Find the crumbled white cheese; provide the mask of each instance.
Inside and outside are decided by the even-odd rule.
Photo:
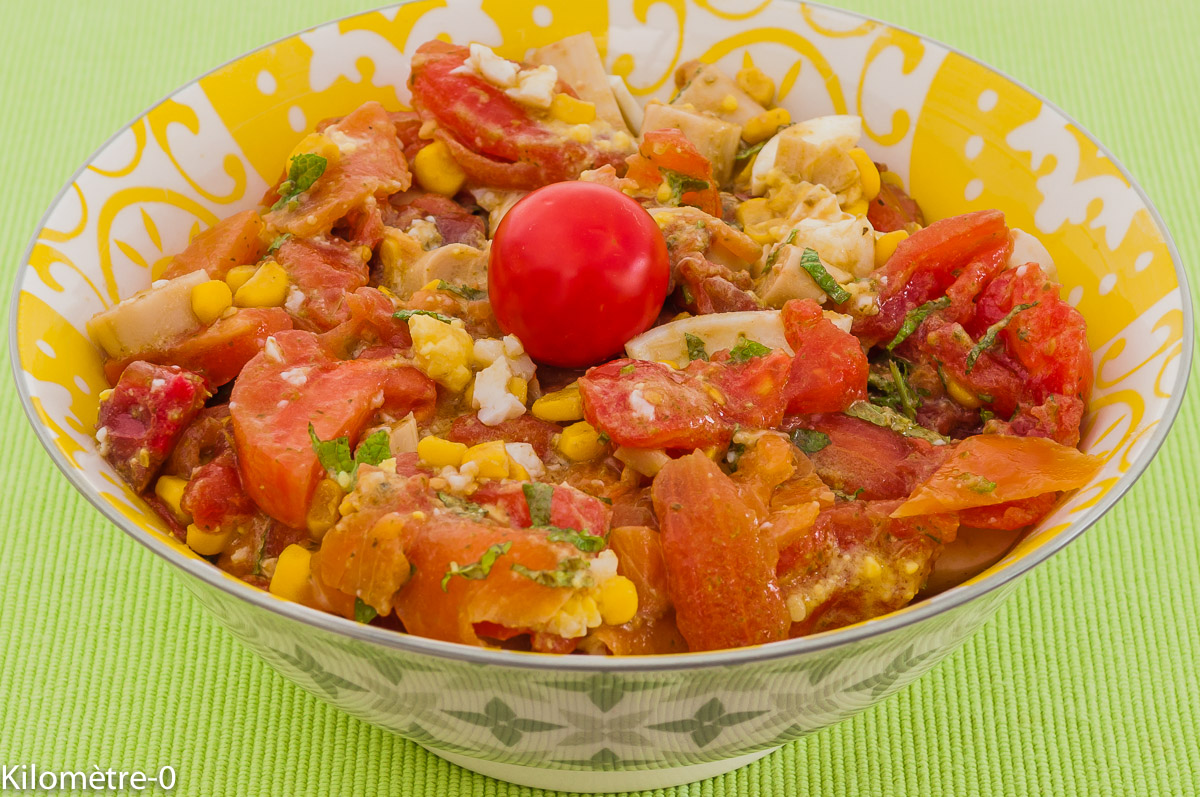
[[[524,468],[531,478],[537,479],[545,474],[545,466],[530,443],[506,443],[505,448],[509,457]]]
[[[288,292],[284,305],[285,310],[291,314],[295,314],[299,312],[306,299],[305,294],[293,284],[289,285]]]
[[[478,409],[478,419],[486,425],[492,426],[520,416],[525,412],[525,405],[508,390],[508,382],[514,375],[510,366],[511,361],[504,357],[497,359],[477,374],[472,395],[472,406]]]
[[[654,421],[656,412],[654,405],[647,401],[642,392],[642,385],[638,384],[631,392],[629,396],[630,405],[635,415],[643,418],[648,421]]]
[[[283,371],[280,375],[281,379],[296,387],[303,386],[307,381],[307,367],[298,367]]]
[[[490,47],[477,43],[470,43],[469,48],[469,54],[463,65],[453,70],[451,74],[476,74],[495,86],[506,89],[517,86],[519,66],[516,62],[510,61],[496,54]]]
[[[557,70],[552,65],[540,65],[534,68],[522,70],[517,74],[517,86],[506,89],[506,94],[521,103],[542,109],[548,109],[553,99],[555,86],[558,80]]]
[[[151,383],[151,390],[156,391],[160,390],[164,388],[166,384],[165,380],[161,378],[154,378]]]

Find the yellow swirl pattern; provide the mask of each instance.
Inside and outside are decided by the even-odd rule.
[[[283,157],[316,122],[374,99],[393,109],[407,108],[407,59],[419,43],[414,35],[488,40],[511,58],[572,33],[591,32],[614,73],[626,78],[637,96],[667,98],[680,60],[695,57],[714,62],[743,49],[776,79],[781,100],[796,115],[814,99],[792,97],[808,63],[837,113],[848,112],[843,81],[856,85],[855,108],[864,116],[868,148],[886,149],[909,168],[902,175],[931,219],[988,207],[1001,207],[1012,225],[1038,235],[1054,258],[1067,294],[1089,320],[1089,339],[1097,354],[1097,380],[1085,423],[1085,448],[1105,458],[1104,471],[1025,538],[997,568],[1003,569],[1057,538],[1081,511],[1100,502],[1143,457],[1167,405],[1183,348],[1184,310],[1168,245],[1147,210],[1099,147],[1047,108],[1040,99],[977,63],[889,27],[831,10],[779,2],[734,5],[726,0],[636,0],[610,4],[552,0],[475,0],[474,10],[448,0],[423,0],[318,27],[246,55],[200,80],[199,88],[166,101],[130,125],[134,152],[126,163],[127,138],[96,160],[124,162],[118,169],[89,165],[57,208],[71,230],[42,229],[24,275],[17,310],[17,352],[34,411],[66,461],[81,472],[99,494],[133,523],[158,535],[172,549],[192,555],[162,530],[152,513],[100,464],[91,441],[99,392],[106,386],[98,353],[80,330],[84,318],[119,299],[120,286],[144,286],[150,270],[171,255],[163,246],[254,202],[253,190],[280,177]],[[196,147],[226,153],[219,165],[190,174],[169,143],[171,125],[183,125]],[[882,93],[894,102],[886,130],[870,99]],[[649,23],[660,5],[674,18],[669,33]],[[631,80],[639,64],[666,64],[661,72]],[[903,66],[893,75],[881,65],[895,47]],[[212,191],[213,180],[233,182],[232,190]],[[855,50],[846,40],[874,37]]]

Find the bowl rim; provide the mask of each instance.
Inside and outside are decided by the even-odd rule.
[[[1182,407],[1193,363],[1195,336],[1191,291],[1181,255],[1161,214],[1139,183],[1105,145],[1056,104],[1021,81],[971,55],[938,40],[869,15],[809,0],[786,0],[905,33],[984,67],[1035,97],[1083,134],[1119,171],[1144,204],[1167,247],[1178,282],[1183,314],[1183,345],[1170,399],[1145,449],[1111,490],[1054,538],[1011,565],[972,584],[957,586],[891,613],[839,629],[763,645],[713,651],[637,656],[570,656],[491,649],[421,637],[364,624],[283,599],[232,578],[206,560],[188,557],[136,526],[108,502],[101,501],[53,441],[36,413],[20,362],[18,339],[18,306],[31,255],[51,214],[87,167],[118,137],[153,109],[212,74],[239,60],[313,29],[408,4],[417,0],[402,1],[344,15],[281,37],[241,53],[177,87],[137,114],[90,154],[56,194],[38,222],[16,274],[9,309],[9,361],[21,404],[39,442],[72,486],[108,520],[158,556],[203,583],[258,608],[318,630],[395,650],[469,663],[528,670],[623,674],[670,672],[764,662],[833,649],[891,633],[965,605],[1021,577],[1078,538],[1112,508],[1140,479],[1163,445]]]

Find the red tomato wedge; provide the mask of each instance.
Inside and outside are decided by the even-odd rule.
[[[550,499],[548,524],[541,520],[538,525],[548,525],[563,529],[572,529],[603,536],[609,528],[612,511],[607,505],[596,498],[568,485],[555,485],[538,485],[536,489],[543,491],[550,490]],[[485,481],[471,497],[471,501],[480,505],[498,507],[509,525],[520,529],[533,525],[529,503],[525,490],[529,482],[506,481]]]
[[[874,230],[881,232],[904,230],[914,232],[924,226],[925,220],[918,204],[902,189],[887,183],[882,183],[877,197],[869,203],[868,218]]]
[[[223,279],[228,271],[235,266],[255,263],[259,261],[266,247],[261,238],[264,228],[263,220],[255,210],[246,210],[231,216],[195,236],[184,251],[174,257],[162,275],[162,279],[170,279],[203,269],[213,279]]]
[[[786,388],[793,361],[783,350],[777,349],[765,355],[752,357],[744,362],[731,361],[728,351],[714,353],[710,362],[692,361],[686,370],[703,384],[717,390],[719,412],[727,423],[756,428],[769,428],[777,426],[782,421],[786,400]]]
[[[721,418],[718,405],[698,380],[659,363],[626,359],[617,359],[591,369],[578,380],[586,418],[596,428],[606,433],[619,445],[643,448],[697,448],[728,442],[732,432],[731,426]]]
[[[951,455],[891,516],[897,518],[950,512],[1035,497],[1051,492],[1075,489],[1085,485],[1103,465],[1103,460],[1045,438],[1035,437],[1023,438],[1004,435],[975,435],[957,443]]]
[[[786,339],[795,351],[784,396],[788,413],[841,412],[855,401],[867,398],[868,361],[857,338],[843,331],[824,317],[820,307],[810,299],[788,301],[781,310]]]
[[[955,278],[955,272],[960,271],[980,253],[1003,243],[1009,237],[1004,214],[997,210],[985,210],[940,220],[915,233],[901,243],[883,268],[874,273],[881,285],[878,314],[855,318],[853,333],[869,346],[889,342],[900,329],[908,312],[926,302],[942,296]]]
[[[761,535],[753,512],[742,500],[737,487],[710,459],[698,452],[667,463],[654,479],[652,490],[655,511],[659,518],[662,550],[668,573],[671,597],[676,609],[678,627],[693,652],[761,644],[786,638],[791,621],[775,576],[776,551],[773,541]]]
[[[225,451],[209,463],[202,465],[191,473],[181,500],[181,508],[191,515],[196,526],[207,531],[215,531],[230,519],[256,513],[256,507],[242,489],[237,467],[232,451]]]
[[[627,176],[645,188],[656,188],[667,178],[663,170],[704,183],[704,187],[697,190],[685,191],[680,195],[680,204],[692,205],[717,218],[722,218],[722,209],[718,184],[714,177],[711,164],[684,135],[679,129],[665,129],[645,131],[638,153],[628,158],[629,170]]]
[[[272,344],[248,363],[231,391],[230,409],[243,487],[263,511],[287,525],[304,528],[313,489],[323,474],[307,432],[310,422],[322,441],[348,435],[353,444],[369,419],[382,407],[398,418],[412,411],[422,420],[432,413],[436,397],[436,385],[417,369],[386,359],[338,360],[332,357],[319,337],[303,331],[288,331],[276,335]]]
[[[434,136],[448,144],[454,157],[472,181],[491,187],[530,190],[549,183],[575,179],[581,172],[607,164],[620,168],[629,150],[615,145],[600,148],[595,140],[584,145],[532,115],[529,109],[477,74],[458,71],[469,56],[469,48],[434,40],[422,44],[412,56],[410,84],[414,107],[426,123],[435,122]],[[597,140],[611,139],[611,133],[592,128]],[[574,95],[573,91],[559,80],[556,92]]]
[[[162,364],[176,364],[204,378],[211,388],[218,387],[234,379],[249,360],[259,352],[268,336],[292,328],[292,320],[282,308],[241,308],[232,315],[218,319],[195,334],[161,348],[138,353],[135,359]],[[107,360],[104,367],[109,382],[115,384],[131,360]]]
[[[315,331],[326,331],[349,318],[350,314],[345,296],[367,285],[368,267],[363,255],[370,256],[370,252],[349,245],[336,239],[324,241],[291,237],[287,239],[276,252],[275,258],[287,273],[290,282],[304,297],[298,304],[288,303],[288,310],[299,328]]]
[[[271,230],[306,237],[329,231],[335,223],[352,209],[360,206],[371,197],[384,197],[407,189],[411,183],[411,175],[396,135],[396,128],[381,104],[372,101],[366,103],[323,132],[325,136],[349,142],[351,146],[342,145],[341,155],[335,162],[327,163],[325,170],[309,190],[300,195],[296,201],[266,214],[263,219]],[[278,194],[271,190],[266,198],[267,205],[275,202]]]

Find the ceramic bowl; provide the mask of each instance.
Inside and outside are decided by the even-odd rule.
[[[1021,576],[1095,523],[1133,483],[1158,449],[1180,405],[1192,355],[1192,320],[1184,273],[1166,229],[1143,192],[1099,144],[1051,103],[988,67],[935,41],[847,12],[777,0],[749,7],[726,0],[630,3],[581,0],[433,0],[396,6],[327,24],[258,49],[181,88],[117,133],[72,178],[43,219],[15,285],[10,340],[18,389],[36,432],[67,478],[114,523],[166,560],[221,624],[287,678],[356,717],[395,732],[464,767],[525,785],[594,791],[649,788],[686,782],[727,771],[875,704],[925,672],[989,617]],[[488,43],[510,58],[580,30],[594,34],[610,68],[643,98],[668,95],[676,65],[696,56],[735,72],[747,51],[775,80],[793,119],[846,111],[864,116],[864,148],[897,173],[932,219],[992,206],[1006,211],[1010,225],[1038,233],[1058,264],[1066,295],[1087,317],[1097,376],[1081,447],[1107,461],[1092,483],[1068,496],[1005,557],[981,576],[901,611],[842,630],[756,648],[666,657],[625,658],[557,657],[469,648],[360,625],[283,601],[229,577],[178,544],[96,453],[92,432],[103,379],[100,357],[82,330],[90,315],[147,285],[153,264],[180,250],[197,230],[256,202],[291,148],[315,122],[375,99],[394,109],[407,106],[408,54],[433,36]]]

